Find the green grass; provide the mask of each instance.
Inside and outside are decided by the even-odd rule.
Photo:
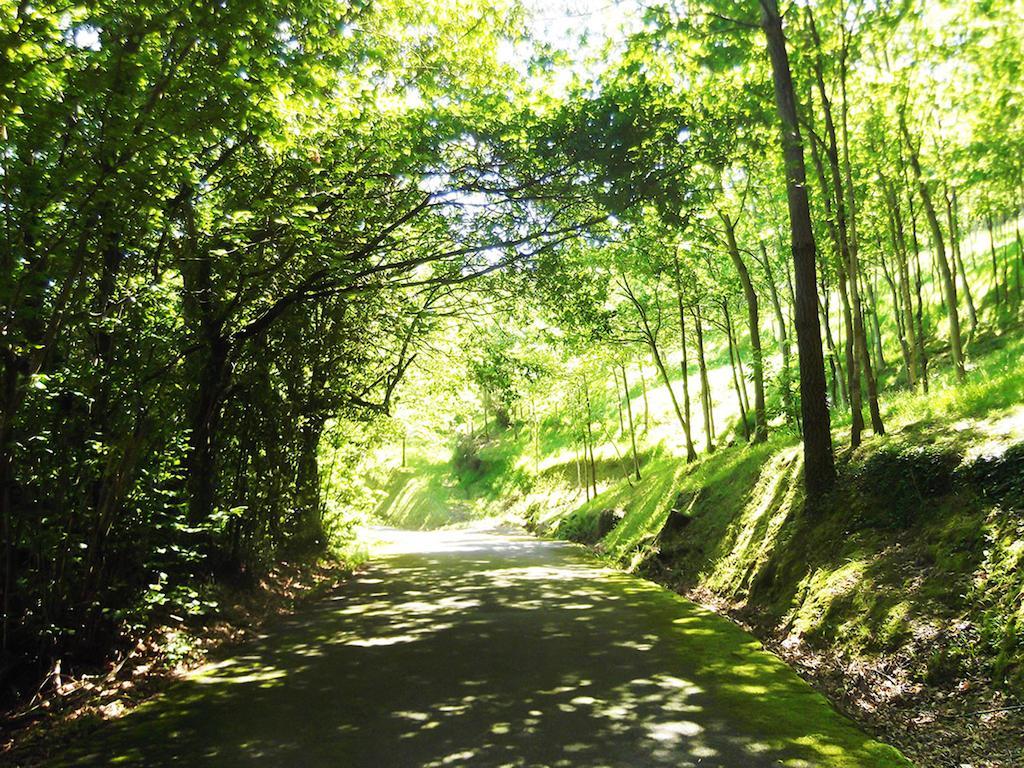
[[[816,645],[868,656],[902,649],[912,656],[921,679],[954,678],[978,667],[1020,690],[1024,660],[1019,641],[1024,625],[1020,596],[1024,591],[1024,527],[1019,516],[1024,493],[1024,408],[1021,404],[1021,375],[1012,364],[1022,346],[1015,341],[992,353],[964,388],[941,385],[929,396],[902,394],[886,403],[892,435],[868,440],[858,451],[840,454],[841,484],[821,510],[806,510],[801,491],[799,449],[795,439],[782,433],[764,445],[735,447],[718,452],[690,467],[666,457],[648,464],[641,484],[619,483],[563,519],[559,535],[591,542],[603,511],[617,509],[622,520],[597,543],[610,560],[682,588],[702,588],[744,609],[765,624]]]
[[[386,494],[375,511],[376,515],[399,527],[419,529],[437,526],[449,521],[450,517],[448,488],[444,485],[445,469],[415,468],[395,468],[384,490]]]
[[[683,445],[667,392],[647,365],[648,429],[639,377],[630,371],[630,396],[641,450],[642,480],[631,479],[628,436],[619,431],[616,399],[592,382],[597,423],[596,458],[599,495],[588,501],[579,482],[574,437],[556,416],[541,424],[536,444],[529,423],[502,432],[492,424],[490,437],[467,444],[463,465],[435,457],[412,472],[394,476],[382,509],[391,523],[428,528],[462,517],[504,514],[524,520],[538,530],[594,545],[608,561],[680,587],[704,590],[743,609],[762,623],[810,643],[861,656],[906,650],[923,680],[952,679],[972,666],[1024,691],[1024,567],[1024,527],[1020,515],[1024,490],[1024,371],[1024,340],[1015,310],[996,313],[985,252],[974,259],[964,252],[982,323],[967,344],[968,380],[958,385],[952,376],[935,285],[925,259],[925,300],[932,303],[928,395],[902,389],[896,329],[882,325],[889,366],[881,403],[888,436],[870,436],[856,452],[848,449],[849,412],[832,413],[841,481],[833,496],[817,511],[806,510],[801,491],[799,438],[776,423],[767,444],[726,446],[688,466],[682,459]],[[733,439],[738,407],[721,344],[707,351],[719,366],[711,372],[720,445]],[[883,315],[888,315],[886,286],[878,285]],[[697,414],[693,441],[704,446]],[[1002,254],[1015,253],[1012,241]]]

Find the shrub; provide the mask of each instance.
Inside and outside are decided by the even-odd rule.
[[[908,528],[928,509],[935,506],[927,504],[928,500],[948,494],[954,490],[955,471],[961,460],[957,453],[932,446],[913,446],[890,444],[879,449],[854,470],[852,476],[855,489],[866,502],[860,520],[866,527],[893,528]]]

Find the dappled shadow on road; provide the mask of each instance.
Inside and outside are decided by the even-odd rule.
[[[574,548],[533,539],[462,532],[396,536],[379,561],[324,602],[275,628],[239,655],[218,662],[133,715],[100,731],[68,764],[107,764],[115,759],[141,765],[524,766],[874,766],[897,765],[890,751],[863,736],[753,639],[725,621],[646,582],[605,570]]]

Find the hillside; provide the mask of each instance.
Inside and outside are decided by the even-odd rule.
[[[716,451],[687,464],[665,386],[656,386],[652,366],[630,390],[630,406],[639,425],[641,480],[633,477],[627,430],[619,427],[619,404],[607,396],[594,419],[607,427],[594,455],[598,494],[591,499],[574,435],[556,415],[534,426],[526,420],[458,439],[450,457],[410,452],[409,467],[394,470],[395,450],[382,451],[378,471],[390,474],[376,512],[398,526],[427,528],[491,516],[515,521],[538,533],[588,544],[610,562],[692,596],[756,630],[773,648],[830,694],[833,702],[923,762],[972,756],[977,765],[1012,765],[1017,746],[1010,734],[1024,722],[1016,698],[1024,692],[1024,448],[1024,379],[1018,366],[1024,343],[997,318],[972,341],[970,383],[958,386],[946,372],[933,379],[929,395],[893,391],[882,398],[887,435],[870,437],[856,450],[848,449],[843,418],[833,424],[840,479],[835,491],[808,508],[800,481],[799,435],[779,429],[766,444],[747,444],[737,432],[737,397],[728,380],[728,363],[718,354],[711,375],[717,419],[731,425]],[[965,725],[963,712],[986,712]]]

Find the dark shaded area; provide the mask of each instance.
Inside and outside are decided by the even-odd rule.
[[[556,534],[559,538],[583,544],[595,544],[609,534],[623,520],[623,513],[622,509],[604,508],[593,515],[590,509],[576,510],[561,520],[556,530]]]
[[[604,569],[575,547],[533,539],[472,533],[435,532],[397,535],[387,555],[318,606],[283,624],[240,654],[185,682],[124,720],[103,726],[59,764],[368,766],[739,766],[816,765],[877,767],[907,765],[895,752],[860,733],[779,660],[731,623],[648,582]]]

